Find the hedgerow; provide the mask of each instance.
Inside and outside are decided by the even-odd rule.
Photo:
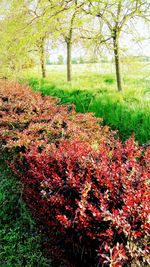
[[[30,148],[30,152],[21,155],[22,159],[16,160],[14,169],[19,170],[19,174],[24,186],[25,198],[35,217],[46,226],[50,228],[48,231],[50,237],[55,239],[59,237],[59,241],[70,255],[75,255],[74,261],[78,259],[78,263],[84,261],[86,266],[95,266],[99,263],[105,266],[123,266],[134,262],[146,264],[148,260],[148,237],[150,232],[149,223],[150,203],[149,192],[150,188],[149,183],[149,172],[150,168],[149,163],[150,149],[144,151],[137,146],[133,139],[129,139],[124,145],[118,140],[114,139],[112,143],[103,142],[94,150],[84,142],[74,141],[73,142],[65,141],[58,145],[52,144],[39,153],[37,147]]]
[[[9,109],[2,113],[2,129],[3,147],[15,152],[13,158],[9,164],[23,183],[23,196],[34,215],[48,236],[48,243],[51,244],[51,249],[61,258],[67,255],[71,265],[80,266],[130,266],[134,264],[138,266],[149,266],[149,245],[150,227],[149,223],[150,207],[149,185],[150,173],[150,149],[139,146],[132,137],[123,144],[109,128],[100,126],[99,121],[90,114],[79,114],[75,113],[73,106],[57,106],[55,100],[48,97],[44,99],[39,95],[34,95],[31,90],[17,85],[18,98],[26,91],[26,101],[30,108],[20,114],[14,115],[15,110],[11,108],[14,92],[13,85],[9,84],[12,90],[8,101],[7,99]],[[28,100],[28,94],[38,99],[36,103],[38,112],[34,112]],[[14,124],[8,139],[9,119]],[[27,120],[25,126],[17,122],[24,121],[26,116]],[[5,102],[2,98],[2,109]],[[42,106],[46,103],[43,111]]]
[[[0,122],[1,132],[0,136],[2,140],[1,142],[4,146],[6,144],[10,147],[26,148],[35,141],[40,146],[48,143],[55,142],[64,139],[77,139],[92,143],[99,142],[110,134],[109,127],[102,127],[99,123],[103,120],[96,118],[90,113],[86,114],[76,113],[73,105],[69,106],[57,105],[55,104],[59,101],[51,97],[41,97],[40,93],[33,93],[31,89],[17,84],[4,83],[1,82],[0,87],[0,101],[1,105],[0,110],[1,124]]]

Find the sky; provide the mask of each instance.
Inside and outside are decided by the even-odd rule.
[[[123,34],[121,40],[121,42],[123,50],[122,52],[124,56],[126,55],[133,56],[131,55],[138,56],[146,56],[150,57],[150,23],[149,26],[145,24],[142,20],[137,20],[134,24],[133,33],[134,31],[134,41],[132,40],[133,36],[132,34]],[[50,54],[50,60],[53,61],[57,61],[58,57],[58,55],[63,55],[64,59],[66,59],[66,51],[65,46],[64,44],[60,44],[57,48],[52,50]],[[83,47],[79,46],[76,45],[72,50],[72,57],[74,58],[78,57],[79,59],[80,55],[82,57],[86,56],[87,52]],[[108,58],[111,58],[110,54],[107,53]],[[138,40],[140,35],[143,40]]]

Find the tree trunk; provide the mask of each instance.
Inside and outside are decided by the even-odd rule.
[[[45,58],[45,53],[44,46],[44,42],[42,42],[40,49],[40,60],[41,64],[42,78],[45,78],[46,77],[46,73]]]
[[[113,38],[114,51],[115,61],[116,76],[117,84],[118,91],[122,91],[122,79],[121,75],[120,60],[119,45],[118,39],[116,35]]]
[[[72,77],[70,76],[72,76],[71,73],[71,66],[72,68],[71,63],[71,41],[69,41],[71,40],[67,41],[67,81],[71,81]]]

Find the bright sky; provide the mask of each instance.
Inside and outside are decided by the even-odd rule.
[[[122,47],[126,50],[123,50],[124,55],[129,55],[146,56],[150,57],[150,27],[144,23],[140,20],[136,20],[138,21],[134,24],[134,36],[135,40],[134,41],[132,40],[133,36],[130,34],[123,34],[122,41],[121,39]],[[66,59],[65,45],[58,45],[60,46],[56,49],[54,49],[50,55],[50,59],[53,61],[58,59],[58,55],[63,55],[64,59]],[[75,57],[85,56],[87,54],[86,53],[85,49],[79,46],[75,46],[77,47],[73,47],[72,55],[73,59]],[[141,36],[141,40],[139,40],[139,35]]]

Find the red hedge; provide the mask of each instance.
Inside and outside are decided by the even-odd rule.
[[[150,148],[145,149],[141,147],[131,138],[123,145],[107,127],[99,126],[100,121],[89,114],[76,114],[73,107],[55,105],[57,101],[49,97],[44,98],[39,94],[33,93],[31,89],[16,84],[0,83],[0,91],[1,143],[2,147],[8,147],[10,151],[21,152],[13,155],[11,166],[23,184],[23,195],[34,215],[48,236],[47,242],[52,246],[51,251],[61,258],[66,255],[75,266],[111,266],[116,267],[137,264],[141,266],[148,266],[150,226],[150,186],[149,182],[150,176]]]
[[[16,167],[23,171],[21,178],[24,185],[25,198],[33,212],[34,216],[42,223],[46,226],[50,227],[49,235],[51,238],[51,231],[56,234],[53,236],[54,240],[59,237],[67,254],[76,255],[76,259],[83,265],[90,266],[95,266],[99,263],[105,266],[122,266],[129,264],[134,261],[148,261],[148,237],[150,233],[149,223],[150,205],[150,187],[149,183],[150,175],[149,156],[150,150],[143,151],[131,137],[124,146],[119,140],[112,139],[110,144],[104,141],[94,150],[84,142],[75,141],[71,142],[65,141],[58,146],[51,144],[46,151],[39,152],[35,146],[30,151],[22,155],[22,160],[16,161]],[[76,248],[74,253],[72,248]]]
[[[76,113],[74,110],[74,106],[64,106],[55,104],[59,101],[51,97],[42,97],[40,93],[35,93],[29,88],[13,83],[11,84],[7,82],[0,82],[0,114],[1,122],[0,120],[1,133],[0,131],[1,145],[3,146],[7,144],[7,147],[14,148],[22,148],[26,149],[29,145],[33,145],[34,142],[39,146],[49,143],[54,142],[58,143],[64,139],[75,139],[82,140],[95,145],[112,134],[107,126],[103,127],[100,125],[101,119],[96,118],[90,113],[86,114]]]

